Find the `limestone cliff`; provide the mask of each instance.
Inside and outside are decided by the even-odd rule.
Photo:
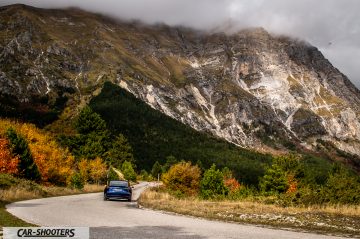
[[[325,58],[317,48],[304,42],[286,37],[273,35],[260,28],[244,30],[232,35],[194,31],[190,29],[162,26],[148,26],[134,22],[128,23],[115,21],[104,17],[75,9],[59,10],[43,10],[20,5],[0,7],[0,107],[6,117],[30,108],[36,112],[60,112],[67,106],[74,106],[87,101],[105,81],[111,81],[126,89],[156,109],[198,130],[211,133],[238,145],[266,150],[273,148],[284,150],[299,145],[313,150],[324,146],[323,142],[329,142],[344,151],[360,155],[360,91]]]

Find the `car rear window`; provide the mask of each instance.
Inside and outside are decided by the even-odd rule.
[[[126,181],[110,181],[109,186],[120,187],[128,187],[128,182]]]

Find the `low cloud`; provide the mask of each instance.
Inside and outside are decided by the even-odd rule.
[[[194,28],[207,30],[220,29],[225,26],[236,30],[247,27],[254,27],[261,26],[273,33],[284,34],[304,39],[319,48],[324,54],[335,66],[349,77],[352,82],[360,89],[360,19],[357,14],[360,7],[360,0],[296,0],[292,1],[286,0],[171,0],[75,0],[58,0],[54,1],[48,0],[4,0],[0,5],[5,5],[17,3],[22,3],[38,7],[49,8],[59,8],[73,6],[123,19],[139,19],[147,23],[164,23],[170,25],[182,25]]]

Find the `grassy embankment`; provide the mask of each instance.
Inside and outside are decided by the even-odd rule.
[[[334,205],[316,205],[305,207],[284,207],[273,204],[269,204],[266,202],[270,198],[250,198],[242,200],[232,201],[233,200],[213,201],[202,200],[196,197],[183,198],[179,199],[162,190],[151,189],[144,192],[139,199],[139,204],[143,207],[186,215],[216,220],[263,225],[271,227],[291,228],[297,230],[318,232],[360,238],[360,206]]]
[[[7,212],[4,205],[14,202],[24,200],[34,199],[48,197],[69,195],[95,192],[99,192],[103,190],[103,185],[86,185],[82,190],[63,187],[51,186],[46,186],[40,185],[30,181],[22,179],[16,179],[11,177],[10,180],[6,180],[6,187],[3,179],[1,187],[0,188],[0,231],[2,227],[15,226],[15,227],[28,226],[34,226],[31,224],[27,223]]]

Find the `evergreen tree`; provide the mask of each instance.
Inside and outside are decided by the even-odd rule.
[[[264,176],[261,178],[260,183],[260,187],[263,192],[270,193],[281,193],[285,192],[288,188],[288,184],[286,176],[286,172],[277,164],[273,164],[266,172]]]
[[[133,168],[133,166],[130,162],[126,161],[124,161],[124,163],[122,165],[121,170],[124,175],[125,179],[131,181],[135,182],[136,180],[136,174]]]
[[[83,189],[84,187],[84,181],[80,173],[75,173],[71,176],[70,180],[70,184],[72,188],[79,189]]]
[[[153,166],[151,171],[151,175],[155,178],[158,179],[158,175],[161,174],[162,168],[159,162],[157,161],[156,161]]]
[[[224,181],[224,176],[222,172],[216,168],[215,164],[213,164],[210,169],[206,170],[202,179],[200,183],[200,194],[204,199],[208,199],[215,198],[221,196],[225,196],[228,192],[228,188],[225,186]]]
[[[107,130],[106,124],[104,120],[100,117],[100,115],[94,112],[90,107],[86,106],[81,111],[75,124],[75,127],[78,133],[83,135],[87,135],[92,133],[95,132],[99,134],[104,134]]]
[[[62,140],[72,151],[77,157],[81,157],[86,158],[93,159],[97,157],[105,157],[106,153],[110,147],[111,143],[110,138],[110,133],[107,129],[105,121],[101,119],[100,115],[92,111],[90,107],[84,107],[80,113],[75,125],[75,127],[79,135],[66,140]]]
[[[118,174],[110,167],[107,174],[107,181],[115,180],[119,180],[120,179]]]
[[[34,180],[39,180],[40,178],[40,174],[37,166],[35,163],[31,153],[28,145],[26,141],[21,135],[17,134],[15,130],[11,128],[9,128],[6,133],[11,145],[12,153],[20,158],[20,161],[18,166],[19,168],[19,175],[27,179]]]
[[[166,162],[162,167],[162,173],[164,173],[168,171],[172,165],[176,164],[177,163],[177,159],[173,156],[171,155],[167,157],[166,158]]]
[[[112,146],[108,153],[106,158],[109,163],[113,166],[119,169],[121,165],[126,161],[131,163],[134,164],[135,160],[134,161],[133,151],[131,146],[125,136],[121,134],[119,134],[115,139],[112,144]]]

